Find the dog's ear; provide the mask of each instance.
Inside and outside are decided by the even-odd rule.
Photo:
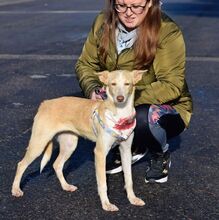
[[[138,83],[136,82],[139,82],[142,78],[143,74],[147,72],[149,70],[134,70],[132,71],[133,75],[133,83],[134,85]]]
[[[98,75],[100,81],[106,85],[108,84],[108,77],[109,71],[105,70],[107,71],[103,71],[96,74]]]

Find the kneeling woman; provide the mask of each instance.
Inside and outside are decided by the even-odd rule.
[[[122,69],[131,70],[135,69],[148,70],[136,87],[135,101],[137,122],[132,150],[133,152],[133,163],[142,158],[149,149],[152,156],[150,165],[146,167],[146,173],[145,182],[157,182],[161,183],[167,181],[170,164],[170,155],[167,142],[169,138],[179,135],[189,124],[192,112],[192,99],[187,87],[185,76],[185,46],[181,30],[166,14],[161,11],[160,0],[109,0],[106,9],[97,16],[89,33],[81,54],[76,64],[76,71],[80,85],[86,97],[90,98],[94,100],[104,98],[104,87],[98,79],[95,73],[100,71]],[[122,170],[121,163],[118,156],[117,150],[114,150],[115,157],[107,165],[107,173],[116,173]]]

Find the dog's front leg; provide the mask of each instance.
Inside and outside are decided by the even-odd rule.
[[[98,193],[99,194],[102,206],[103,209],[107,211],[118,211],[119,209],[113,204],[109,201],[107,193],[106,171],[106,154],[107,156],[109,150],[112,145],[112,141],[110,141],[108,135],[104,134],[103,135],[99,135],[94,152],[95,152],[95,159],[96,177],[97,181]]]
[[[127,194],[127,196],[131,204],[138,206],[142,206],[145,205],[144,201],[139,198],[135,196],[133,189],[132,173],[131,168],[131,148],[133,137],[135,135],[131,134],[129,138],[125,141],[121,142],[120,147],[120,151],[122,163],[123,172],[124,172],[125,187]]]

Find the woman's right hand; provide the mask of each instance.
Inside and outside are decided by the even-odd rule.
[[[105,88],[101,87],[103,88],[98,88],[94,90],[91,94],[91,97],[89,97],[93,100],[102,100],[106,98],[105,95]]]
[[[91,97],[89,97],[93,100],[102,100],[102,97],[99,95],[95,93],[97,92],[93,91],[91,94]]]

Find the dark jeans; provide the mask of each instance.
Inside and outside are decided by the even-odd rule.
[[[180,115],[171,106],[167,105],[153,105],[143,104],[136,107],[136,119],[137,121],[135,131],[132,150],[133,152],[144,153],[148,149],[153,153],[161,153],[167,150],[167,143],[168,139],[178,136],[185,128],[185,125]]]

